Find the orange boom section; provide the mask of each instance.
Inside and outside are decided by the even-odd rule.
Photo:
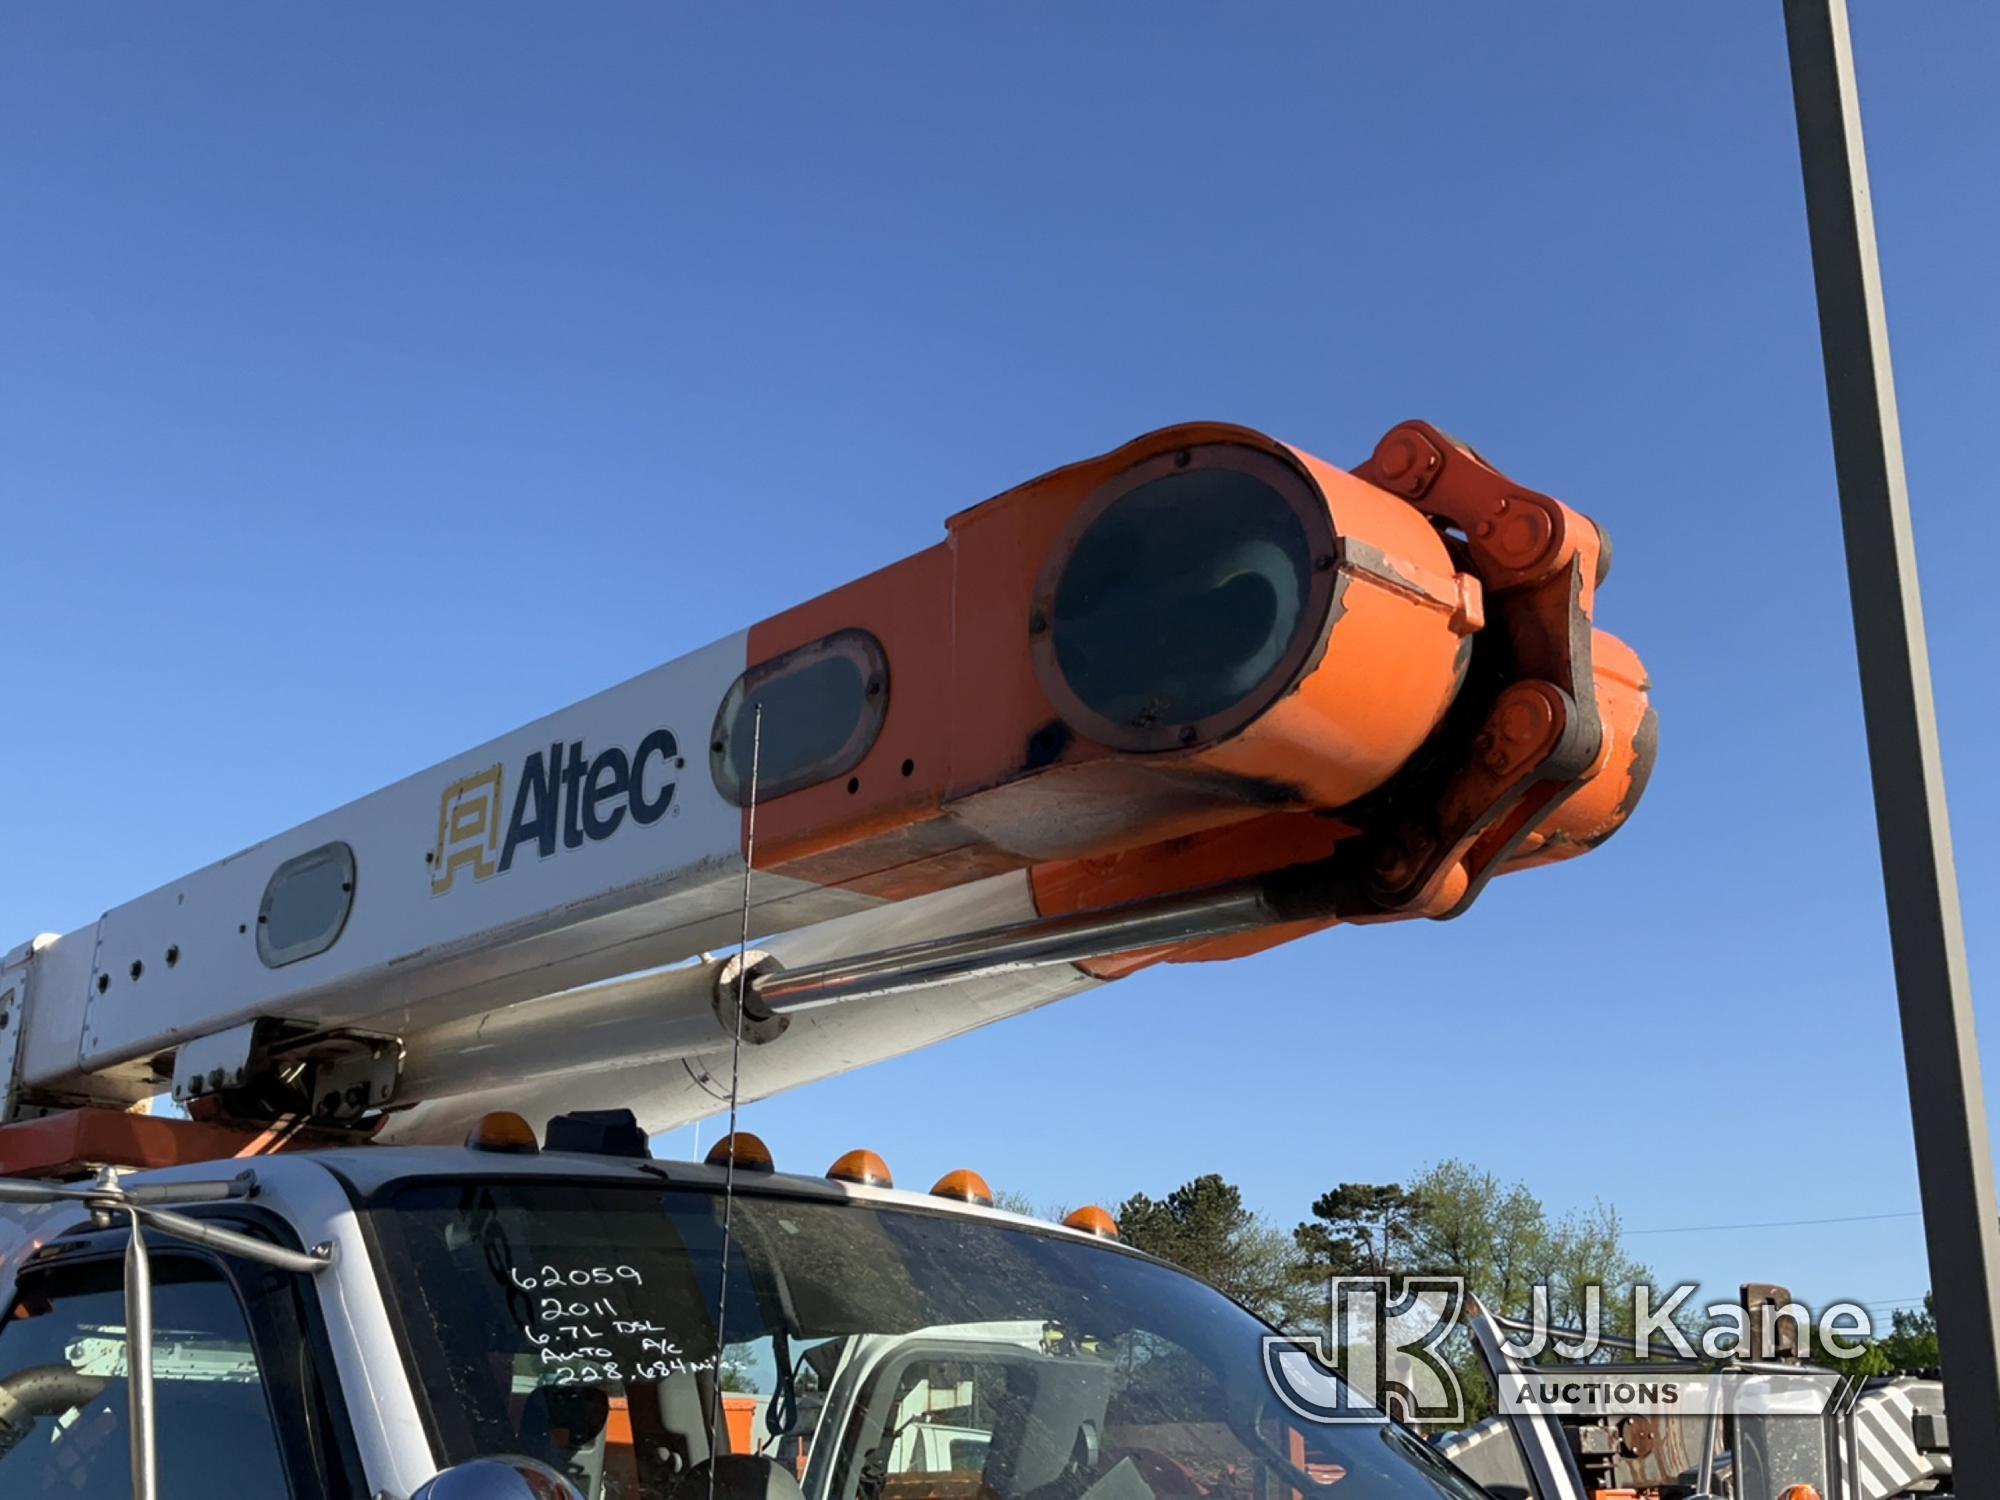
[[[1635,655],[1592,623],[1610,552],[1598,527],[1560,502],[1508,480],[1475,452],[1421,422],[1396,427],[1352,474],[1249,429],[1203,422],[1160,430],[1106,455],[1046,475],[951,518],[945,542],[751,628],[746,673],[723,702],[711,741],[712,771],[725,794],[747,803],[753,710],[762,708],[756,853],[760,869],[893,900],[1028,866],[1044,913],[1080,911],[1299,866],[1318,871],[1320,891],[1295,923],[1106,964],[1109,973],[1155,957],[1225,957],[1337,920],[1455,914],[1494,872],[1591,849],[1625,821],[1644,786],[1657,737]]]

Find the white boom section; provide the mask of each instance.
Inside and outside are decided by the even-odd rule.
[[[117,1102],[157,1088],[152,1060],[185,1043],[260,1017],[407,1035],[512,1003],[675,962],[735,941],[741,918],[740,810],[716,789],[709,770],[708,737],[724,693],[746,666],[746,635],[739,632],[108,911],[95,925],[17,949],[0,975],[0,1004],[6,1017],[0,1093]],[[330,948],[273,967],[269,952],[299,940],[297,916],[259,924],[268,882],[286,862],[337,843],[352,850],[351,905]],[[785,932],[873,905],[866,898],[761,874],[752,886],[753,933]],[[336,864],[307,873],[324,886],[344,874]]]

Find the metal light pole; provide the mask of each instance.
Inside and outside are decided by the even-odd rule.
[[[1926,1233],[1949,1409],[1956,1493],[2000,1495],[2000,1227],[1968,972],[1951,845],[1845,0],[1785,0],[1785,13],[1859,671]]]

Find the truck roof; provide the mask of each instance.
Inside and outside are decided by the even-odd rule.
[[[131,1173],[123,1179],[129,1184],[220,1180],[247,1168],[254,1171],[261,1190],[281,1192],[304,1177],[330,1173],[357,1195],[368,1197],[396,1182],[430,1179],[468,1180],[587,1179],[658,1188],[667,1185],[721,1192],[729,1174],[719,1165],[565,1151],[505,1152],[468,1147],[382,1147],[356,1146],[223,1161],[198,1162]],[[1035,1229],[1143,1255],[1130,1247],[1064,1224],[937,1195],[739,1166],[734,1174],[734,1191],[747,1196],[782,1196],[821,1201],[857,1201]]]

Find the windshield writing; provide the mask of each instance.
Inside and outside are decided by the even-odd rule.
[[[1192,1277],[1116,1249],[994,1222],[857,1203],[738,1194],[725,1265],[719,1196],[704,1191],[561,1182],[503,1184],[422,1182],[392,1190],[389,1210],[369,1216],[443,1461],[519,1452],[564,1469],[591,1500],[706,1500],[710,1485],[726,1500],[1375,1500],[1479,1494],[1402,1430],[1383,1423],[1330,1427],[1300,1423],[1274,1400],[1260,1372],[1263,1324]]]

